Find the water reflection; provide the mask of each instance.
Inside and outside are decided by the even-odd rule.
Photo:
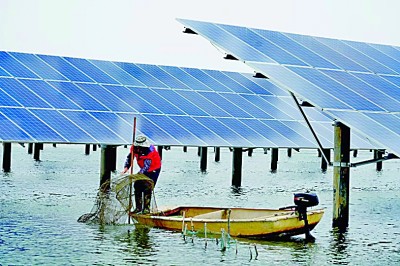
[[[241,187],[235,186],[231,186],[231,192],[233,196],[241,196],[245,194],[245,192],[243,188]]]
[[[335,228],[331,231],[332,239],[330,243],[330,249],[332,258],[332,262],[336,264],[347,264],[349,263],[348,259],[349,255],[347,251],[347,247],[349,246],[349,242],[347,239],[347,229],[343,229]]]

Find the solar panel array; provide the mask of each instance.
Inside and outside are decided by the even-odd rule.
[[[293,101],[285,91],[266,80],[254,78],[251,74],[199,69],[116,62],[11,52],[0,52],[0,139],[4,142],[41,142],[74,143],[130,144],[132,137],[132,125],[134,117],[137,117],[138,134],[146,134],[155,145],[221,146],[238,147],[316,147],[311,135]],[[312,109],[308,110],[313,122],[324,137],[323,141],[327,147],[332,147],[331,119]],[[372,144],[359,137],[355,144],[360,148],[369,148]]]
[[[213,43],[259,72],[270,78],[271,82],[289,90],[323,110],[328,114],[379,143],[393,152],[400,156],[400,47],[385,45],[316,37],[213,23],[179,19],[182,24],[209,40]]]

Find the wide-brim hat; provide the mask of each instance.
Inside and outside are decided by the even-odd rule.
[[[146,137],[141,135],[141,136],[136,137],[134,144],[134,146],[139,147],[150,147],[150,143],[148,141]]]

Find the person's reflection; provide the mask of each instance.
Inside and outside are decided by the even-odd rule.
[[[136,244],[138,248],[145,249],[150,249],[152,248],[152,244],[149,237],[150,228],[145,226],[141,226],[137,225],[134,230],[130,233],[131,235],[130,239],[132,239]]]

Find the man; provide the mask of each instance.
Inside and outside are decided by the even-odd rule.
[[[131,148],[130,152],[127,157],[124,165],[124,169],[121,173],[126,173],[130,169],[132,160],[132,152],[136,159],[137,163],[140,168],[139,172],[145,175],[151,179],[155,183],[151,184],[148,180],[139,180],[135,181],[134,185],[135,203],[136,207],[134,213],[150,213],[150,207],[152,191],[155,186],[161,170],[161,159],[158,152],[152,144],[151,146],[145,136],[138,136],[135,140],[134,144]]]

